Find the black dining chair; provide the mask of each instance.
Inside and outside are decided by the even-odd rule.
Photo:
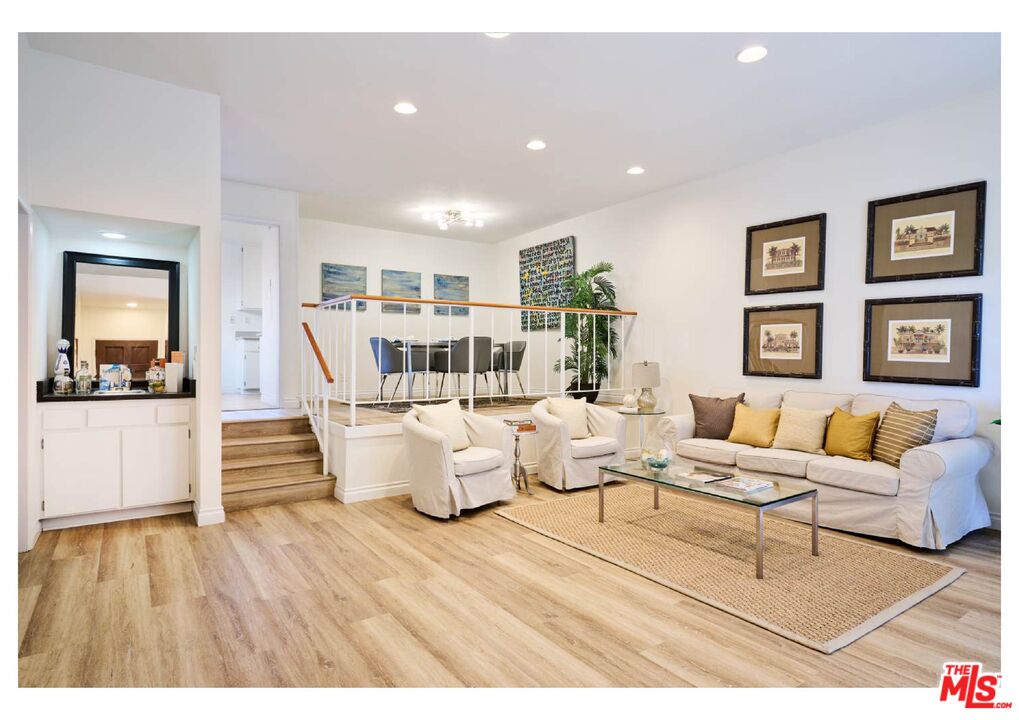
[[[370,340],[373,355],[382,378],[376,401],[381,402],[384,398],[384,388],[389,376],[395,374],[399,376],[395,387],[387,404],[391,404],[399,389],[404,373],[410,374],[409,388],[411,398],[413,394],[415,377],[417,373],[424,373],[434,368],[434,360],[429,363],[429,357],[426,347],[412,347],[408,354],[386,338],[374,336]]]
[[[460,395],[460,375],[470,373],[470,337],[463,337],[455,342],[450,350],[440,350],[435,353],[433,370],[441,375],[439,394],[441,398],[446,374],[452,374],[456,376],[457,386],[457,395]],[[492,372],[493,360],[493,348],[492,337],[474,337],[474,394],[477,395],[477,378],[479,374],[485,377],[485,382],[491,387],[486,373]]]
[[[526,341],[512,341],[499,344],[503,352],[496,354],[496,363],[494,369],[502,394],[509,394],[509,373],[515,375],[522,394],[526,394],[521,382],[519,373],[526,348]]]

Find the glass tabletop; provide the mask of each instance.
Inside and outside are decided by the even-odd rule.
[[[736,490],[718,486],[717,482],[707,482],[693,478],[685,477],[684,473],[694,473],[700,471],[711,473],[710,469],[686,463],[675,463],[665,470],[661,471],[645,469],[638,461],[617,465],[600,466],[600,469],[617,475],[657,484],[662,486],[759,507],[777,502],[811,494],[815,490],[805,483],[792,481],[780,481],[769,478],[774,484],[772,488],[748,494]],[[739,473],[736,477],[754,478],[753,474]]]
[[[650,411],[640,410],[636,408],[618,408],[617,410],[620,414],[640,416],[650,416],[665,415],[665,410],[652,410]]]

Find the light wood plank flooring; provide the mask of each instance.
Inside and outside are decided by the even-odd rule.
[[[834,655],[824,656],[633,574],[510,523],[486,508],[445,523],[415,513],[407,496],[347,505],[329,498],[230,513],[226,524],[195,528],[189,514],[46,532],[32,551],[19,556],[19,677],[21,686],[861,686],[934,686],[944,660],[980,660],[990,672],[1000,670],[1000,542],[997,533],[975,533],[938,556],[969,571],[956,583]],[[520,494],[513,503],[540,502],[558,495],[542,487],[533,498]]]

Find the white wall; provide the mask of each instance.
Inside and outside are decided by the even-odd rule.
[[[494,285],[496,248],[492,245],[391,231],[302,218],[299,285],[301,289],[301,302],[319,302],[321,298],[321,266],[322,262],[367,266],[367,294],[381,294],[381,269],[421,272],[421,294],[423,298],[433,298],[434,273],[469,276],[470,280],[470,300],[492,301],[496,292]],[[369,303],[368,310],[358,313],[358,337],[363,339],[358,352],[359,392],[372,395],[377,382],[376,368],[367,338],[378,334],[390,338],[405,335],[403,314],[380,314],[378,303]],[[435,316],[433,309],[423,307],[420,316],[407,315],[406,334],[422,339],[426,337],[459,337],[467,334],[468,320],[464,317]],[[476,316],[476,333],[481,335],[488,326],[491,315],[482,309]],[[299,363],[299,345],[288,350],[295,352]],[[503,339],[497,330],[497,342]]]
[[[196,328],[190,339],[198,383],[198,431],[196,441],[199,471],[195,514],[200,523],[222,521],[220,470],[219,320],[220,126],[218,97],[30,49],[23,42],[19,50],[19,189],[26,204],[195,225],[199,230],[197,290],[201,301],[193,304]],[[21,417],[22,430],[28,425],[28,417]],[[22,548],[31,543],[23,536]]]
[[[973,95],[935,111],[904,117],[557,224],[499,243],[499,298],[518,303],[517,254],[519,248],[575,234],[579,270],[604,259],[615,263],[620,307],[639,311],[628,360],[651,359],[662,363],[664,387],[657,394],[671,401],[674,412],[689,408],[685,395],[718,386],[816,389],[929,397],[964,398],[978,407],[979,434],[991,436],[999,450],[981,477],[993,513],[1000,513],[1000,434],[989,422],[1000,415],[1000,114],[998,93]],[[983,179],[988,182],[984,276],[868,285],[864,282],[867,206],[869,200]],[[971,292],[984,293],[981,387],[977,389],[862,382],[864,299]],[[744,297],[745,227],[820,212],[827,212],[827,267],[825,291]],[[823,380],[797,380],[742,377],[742,311],[745,306],[824,301]]]

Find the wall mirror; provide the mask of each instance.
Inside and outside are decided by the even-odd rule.
[[[70,356],[72,368],[77,368],[81,360],[86,360],[95,373],[114,363],[129,366],[134,376],[140,379],[154,358],[169,358],[170,352],[180,349],[180,270],[178,262],[93,254],[68,251],[64,253],[62,336],[71,341]]]

